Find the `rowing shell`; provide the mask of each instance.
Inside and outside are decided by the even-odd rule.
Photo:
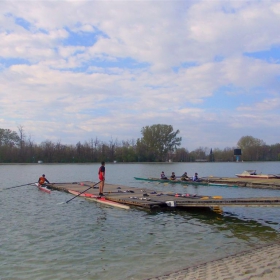
[[[50,190],[45,186],[38,184],[40,183],[35,183],[35,184],[39,190],[43,191],[47,193],[51,193],[51,190]]]
[[[211,185],[212,186],[229,187],[229,185],[228,184],[216,183],[211,183],[204,179],[199,179],[202,181],[194,181],[190,180],[186,181],[176,180],[163,179],[157,178],[144,178],[134,177],[134,179],[139,180],[155,182],[158,182],[166,184],[174,184],[176,183],[190,185],[200,185],[207,186]],[[231,187],[238,187],[235,185]]]
[[[110,206],[112,206],[124,209],[130,209],[130,207],[126,205],[117,202],[111,201],[109,200],[104,197],[100,197],[96,195],[88,193],[83,193],[79,196],[84,197],[88,200],[93,201]],[[79,195],[80,193],[80,192],[72,190],[68,190],[68,192],[74,195]]]
[[[174,180],[167,179],[153,178],[143,178],[135,177],[133,178],[137,180],[150,181],[154,181],[164,183],[168,183],[175,184],[173,183],[185,184],[202,185],[208,185],[208,182],[200,181],[196,181],[188,180],[190,181]]]

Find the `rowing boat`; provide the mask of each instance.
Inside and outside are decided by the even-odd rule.
[[[149,181],[154,181],[164,183],[183,183],[188,184],[193,183],[198,184],[198,183],[200,184],[201,182],[196,182],[191,180],[187,181],[176,180],[164,179],[151,177],[147,178],[134,177],[134,179],[138,180]]]
[[[68,192],[76,196],[80,194],[81,197],[83,197],[87,199],[88,200],[93,201],[110,206],[112,206],[124,209],[129,209],[131,208],[127,205],[126,205],[116,202],[109,200],[102,196],[102,197],[89,193],[82,193],[81,195],[80,192],[73,190],[68,190]]]
[[[190,180],[188,181],[174,180],[164,179],[148,177],[150,178],[144,178],[134,177],[134,179],[139,180],[148,181],[152,181],[164,183],[169,183],[173,184],[175,183],[186,184],[203,185],[207,185],[209,184],[205,181],[202,181],[202,180],[198,182],[199,181],[194,181]]]
[[[35,184],[39,190],[40,190],[47,193],[51,193],[51,189],[50,191],[45,185],[38,184],[40,183],[35,183]]]
[[[277,177],[277,175],[269,174],[258,174],[257,175],[256,170],[245,170],[244,172],[240,174],[236,174],[237,177],[242,178],[248,178],[265,179],[276,179]]]
[[[135,177],[133,178],[137,180],[150,181],[164,183],[168,183],[172,184],[176,183],[188,185],[199,185],[210,186],[229,187],[229,185],[227,184],[221,183],[217,183],[211,182],[211,183],[207,180],[199,178],[200,181],[194,181],[190,180],[186,181],[178,180],[172,180],[166,179],[154,178],[148,177],[150,178],[143,178]]]

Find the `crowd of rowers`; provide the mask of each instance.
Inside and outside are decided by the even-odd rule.
[[[187,172],[183,172],[185,173],[181,176],[177,177],[175,174],[175,172],[172,172],[171,176],[168,178],[165,174],[163,170],[161,174],[161,179],[166,180],[176,180],[180,178],[181,181],[194,181],[198,182],[201,180],[198,177],[198,173],[194,173],[196,174],[192,177],[189,177],[187,174]]]

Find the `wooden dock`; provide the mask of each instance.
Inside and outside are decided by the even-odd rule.
[[[105,189],[104,196],[109,200],[127,205],[149,209],[173,208],[193,208],[197,209],[199,208],[216,209],[224,206],[241,207],[280,207],[280,197],[241,198],[223,198],[220,196],[201,196],[189,194],[178,194],[170,192],[160,192],[145,188],[130,188],[126,186],[109,184],[105,184],[104,191]],[[64,191],[69,193],[70,190],[82,192],[97,183],[94,182],[83,181],[85,182],[60,183],[48,184],[48,187],[53,190]],[[98,195],[99,190],[97,185],[87,191],[87,193]]]
[[[242,178],[234,177],[236,178],[226,177],[218,177],[208,176],[210,177],[205,177],[203,178],[203,182],[210,184],[224,184],[230,186],[247,187],[252,188],[273,189],[280,190],[280,179],[274,178],[269,179],[249,178]]]

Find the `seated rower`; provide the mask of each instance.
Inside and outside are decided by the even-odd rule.
[[[167,180],[168,179],[165,174],[163,170],[161,174],[161,179]]]
[[[171,177],[170,175],[170,180],[176,180],[176,176],[174,172],[173,171]]]
[[[193,181],[200,182],[198,181],[202,181],[198,178],[198,173],[195,173],[194,177],[193,175]]]
[[[187,176],[187,172],[186,172],[181,176],[181,180],[184,181],[188,181],[189,179],[188,174]]]
[[[45,186],[46,182],[50,184],[50,183],[45,176],[45,174],[43,174],[40,178],[39,176],[38,182],[40,185]]]

